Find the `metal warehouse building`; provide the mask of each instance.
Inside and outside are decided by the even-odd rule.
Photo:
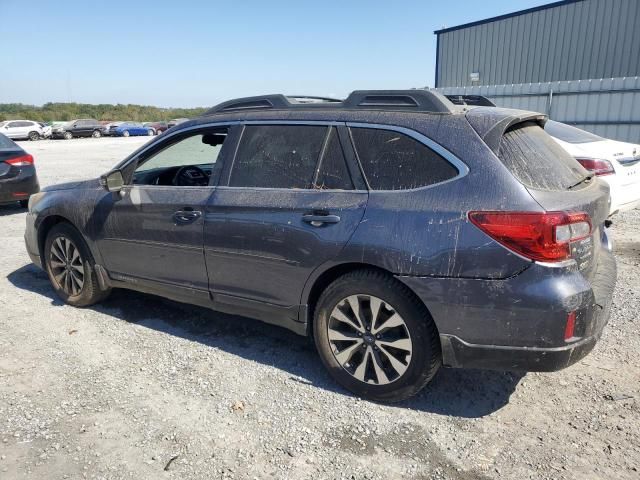
[[[557,120],[566,122],[608,137],[640,143],[640,33],[640,0],[565,0],[488,19],[436,31],[437,43],[435,87],[447,94],[478,94],[488,96],[498,105],[542,111]]]

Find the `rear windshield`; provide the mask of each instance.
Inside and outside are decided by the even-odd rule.
[[[548,190],[565,190],[585,177],[588,173],[577,161],[560,146],[537,124],[532,122],[525,122],[509,130],[504,134],[500,146],[498,156],[502,162],[521,183],[529,187]]]
[[[19,149],[19,147],[11,140],[2,134],[0,134],[0,149]]]
[[[602,137],[566,124],[549,120],[545,125],[544,130],[550,135],[562,141],[574,144],[595,142],[604,140]]]

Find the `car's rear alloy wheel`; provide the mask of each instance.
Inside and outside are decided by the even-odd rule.
[[[70,132],[66,132],[63,134],[63,138],[67,140],[72,139],[73,137],[72,133]]]
[[[30,132],[28,137],[30,141],[36,141],[40,139],[40,135],[37,132],[33,131],[35,132]]]
[[[154,136],[155,134],[153,130],[151,129],[149,129],[148,132],[148,136]]]
[[[124,130],[126,131],[123,132],[123,136],[125,137],[129,137],[130,135],[129,131]]]
[[[47,234],[44,249],[44,264],[51,283],[58,296],[67,303],[74,306],[82,307],[90,305],[100,301],[108,296],[110,289],[102,290],[99,286],[93,258],[84,240],[78,231],[68,223],[61,223],[55,225]]]
[[[377,270],[362,269],[348,273],[338,278],[325,289],[314,308],[313,333],[316,346],[323,362],[335,380],[343,386],[361,397],[378,401],[391,402],[406,399],[421,390],[434,376],[441,364],[440,338],[434,322],[425,306],[408,287],[390,275]]]
[[[85,281],[83,259],[76,245],[69,239],[60,235],[54,241],[51,247],[51,251],[50,264],[51,272],[59,288],[69,296],[78,296],[83,289]]]
[[[400,378],[405,372],[410,362],[413,349],[411,338],[405,322],[392,306],[377,297],[369,295],[352,295],[339,302],[333,310],[328,323],[328,336],[334,357],[345,370],[359,381],[379,385],[386,385]]]
[[[100,138],[101,136],[101,132],[98,130],[94,130],[92,136],[95,138]]]

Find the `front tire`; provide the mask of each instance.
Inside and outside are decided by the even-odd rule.
[[[127,131],[125,130],[122,135],[124,136],[122,137],[129,137],[130,135],[129,131]]]
[[[70,132],[66,132],[63,134],[63,138],[66,140],[69,140],[73,138],[73,134]]]
[[[47,235],[44,248],[45,266],[51,283],[57,295],[67,304],[78,307],[85,307],[96,303],[106,298],[111,290],[104,291],[100,290],[95,271],[95,263],[85,242],[77,230],[67,223],[61,223],[54,226]]]
[[[431,380],[441,365],[441,352],[438,332],[432,318],[424,306],[406,286],[391,276],[374,270],[359,270],[337,278],[321,295],[316,307],[313,326],[315,343],[323,363],[333,378],[342,386],[361,397],[380,402],[397,402],[413,396]]]

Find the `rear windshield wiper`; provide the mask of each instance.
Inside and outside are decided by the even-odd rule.
[[[593,179],[594,175],[595,174],[589,174],[591,175],[587,175],[577,182],[567,187],[567,189],[572,189],[580,185],[581,184],[586,182],[587,183]]]

